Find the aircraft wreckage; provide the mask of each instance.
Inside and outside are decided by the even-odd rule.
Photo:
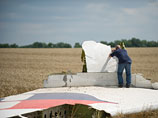
[[[103,44],[92,41],[86,41],[81,45],[85,52],[87,67],[87,73],[72,73],[70,72],[61,74],[57,74],[49,75],[47,80],[44,81],[44,88],[39,89],[21,94],[6,97],[0,99],[0,118],[7,118],[5,117],[18,118],[20,117],[27,118],[79,118],[83,117],[90,118],[101,118],[113,116],[117,115],[119,113],[127,114],[132,113],[144,111],[149,109],[151,110],[158,109],[158,83],[151,83],[151,81],[146,79],[140,74],[132,74],[132,79],[131,88],[117,88],[117,72],[116,74],[117,67],[117,59],[113,58],[109,59],[108,56],[111,51],[111,47]],[[125,73],[124,76],[125,79]]]

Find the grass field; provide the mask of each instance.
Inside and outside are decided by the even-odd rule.
[[[64,71],[66,72],[69,71],[73,72],[73,73],[82,71],[82,63],[80,59],[81,52],[81,48],[75,49],[26,49],[22,49],[16,48],[18,49],[0,49],[0,98],[3,97],[10,95],[17,94],[32,90],[43,87],[43,80],[46,79],[49,74],[56,73],[60,73]],[[158,48],[129,48],[127,49],[129,53],[129,54],[133,61],[132,68],[132,73],[141,73],[147,78],[151,79],[153,82],[158,81]]]

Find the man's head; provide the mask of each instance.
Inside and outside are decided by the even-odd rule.
[[[120,49],[120,45],[116,45],[115,47],[117,49],[115,50]]]

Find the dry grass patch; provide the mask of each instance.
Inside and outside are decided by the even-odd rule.
[[[145,78],[150,79],[151,79],[152,82],[154,82],[158,81],[158,48],[128,48],[127,50],[133,61],[132,68],[132,73],[141,73],[143,74]]]
[[[82,64],[80,60],[81,49],[0,49],[0,82],[0,97],[16,94],[32,90],[43,87],[43,80],[46,79],[49,74],[54,73],[61,73],[62,71],[66,71],[70,70],[73,72],[81,72],[82,68]]]
[[[115,118],[158,118],[158,110],[150,110],[146,111],[143,111],[138,113],[128,114],[117,114],[119,115],[112,117]]]

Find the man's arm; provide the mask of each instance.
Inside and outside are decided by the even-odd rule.
[[[111,57],[115,56],[115,51],[117,50],[112,50],[112,51],[109,55],[109,57]]]

